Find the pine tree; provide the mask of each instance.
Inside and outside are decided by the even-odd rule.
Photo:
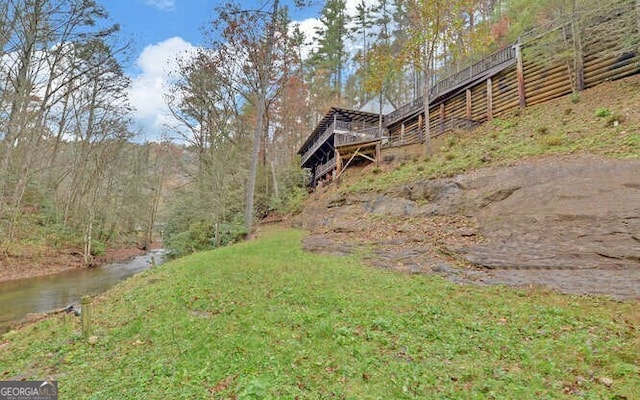
[[[318,45],[318,49],[313,53],[310,61],[315,75],[328,79],[328,87],[332,95],[340,99],[342,96],[343,73],[345,66],[347,55],[345,48],[345,40],[347,37],[347,26],[349,19],[346,13],[346,0],[328,0],[325,5],[321,13],[320,20],[321,26],[316,30],[314,40]],[[313,82],[322,86],[324,82],[317,82]]]

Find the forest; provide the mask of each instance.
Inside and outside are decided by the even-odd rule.
[[[306,195],[307,173],[299,168],[298,149],[329,106],[357,109],[372,101],[387,102],[397,108],[428,93],[435,82],[506,46],[565,21],[579,21],[610,9],[613,3],[629,5],[629,23],[640,29],[640,1],[595,2],[586,0],[360,0],[354,14],[347,11],[347,0],[327,0],[322,5],[318,29],[309,37],[289,18],[290,7],[309,7],[308,1],[283,2],[272,0],[255,5],[245,2],[227,3],[217,8],[214,19],[202,27],[204,46],[179,60],[165,99],[174,118],[175,141],[141,142],[131,122],[132,110],[126,95],[130,82],[122,67],[130,46],[99,2],[91,0],[8,0],[0,5],[0,258],[18,257],[30,251],[76,251],[87,266],[108,247],[133,246],[144,248],[161,238],[174,256],[229,244],[250,232],[255,221],[271,213],[290,213],[300,208]],[[625,46],[637,50],[639,36],[631,33]]]

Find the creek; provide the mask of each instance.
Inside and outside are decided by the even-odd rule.
[[[44,313],[65,308],[70,304],[77,308],[82,296],[87,295],[95,296],[106,291],[118,283],[133,275],[148,269],[152,263],[152,258],[157,266],[163,262],[164,250],[154,250],[146,254],[126,261],[110,264],[95,268],[76,269],[55,274],[22,279],[13,281],[0,282],[0,334],[9,330],[13,324],[26,320],[30,314]]]

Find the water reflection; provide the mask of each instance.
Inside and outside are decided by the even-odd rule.
[[[143,256],[139,256],[125,262],[110,264],[99,268],[72,270],[52,275],[24,279],[0,283],[0,333],[6,332],[12,322],[23,320],[30,313],[40,313],[63,308],[71,304],[78,304],[81,297],[85,295],[96,295],[104,292],[119,282],[150,267],[152,256],[157,265],[162,262],[163,250],[155,250]]]

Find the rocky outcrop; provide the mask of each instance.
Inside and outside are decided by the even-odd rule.
[[[297,220],[297,225],[316,233],[308,238],[306,246],[314,251],[347,254],[367,245],[371,254],[366,257],[372,265],[401,269],[411,272],[430,272],[472,282],[523,284],[547,284],[562,290],[609,293],[616,296],[640,298],[640,160],[614,160],[591,156],[567,156],[542,159],[517,165],[486,168],[451,178],[416,182],[389,189],[384,193],[347,194],[343,193],[326,193],[317,197]],[[318,234],[335,236],[332,240],[325,240],[326,247],[309,244],[317,241]],[[452,268],[467,262],[480,268]],[[338,250],[330,250],[332,243],[339,244]],[[566,277],[564,286],[558,279],[560,275]],[[607,285],[607,275],[612,281]]]
[[[486,242],[458,250],[473,263],[490,268],[625,268],[638,269],[640,265],[640,243],[637,239],[640,228],[640,162],[581,158],[561,160],[497,169],[487,187],[468,191],[467,196],[474,198],[479,207],[476,217]],[[485,205],[481,199],[490,199]],[[500,194],[496,199],[494,194]]]

